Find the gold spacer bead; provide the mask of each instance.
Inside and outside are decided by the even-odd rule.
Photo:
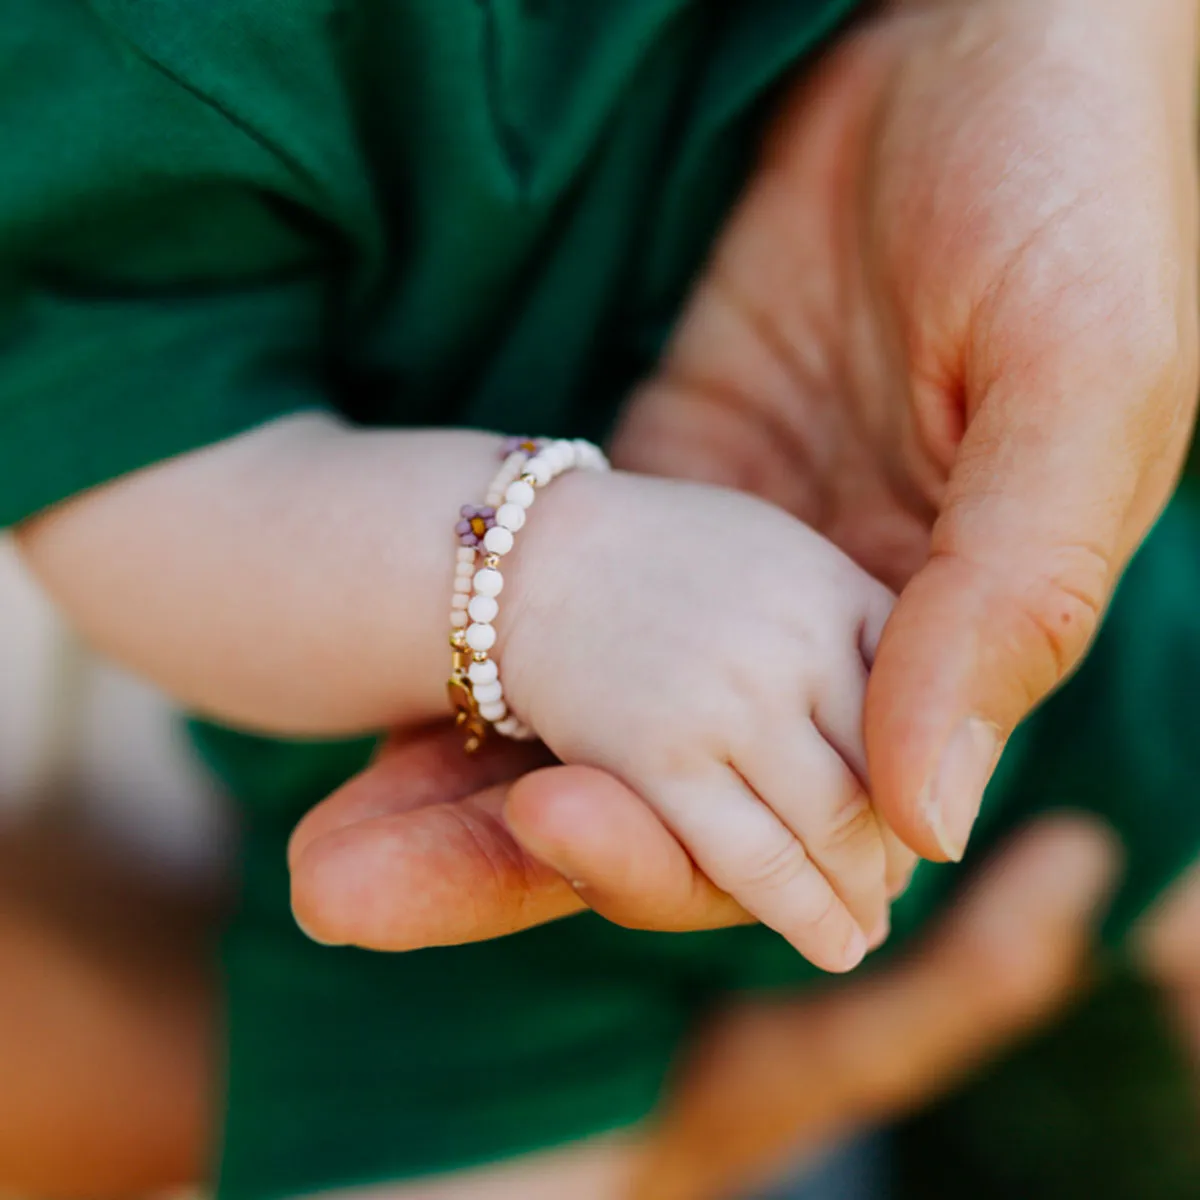
[[[536,488],[539,486],[537,477],[528,473],[523,473],[520,477],[520,481],[525,483],[530,486]]]
[[[451,647],[457,650],[461,650],[467,647],[465,631],[461,629],[456,629],[451,632],[449,639]]]
[[[487,568],[492,569],[497,569],[500,564],[500,556],[493,554],[491,554],[485,557],[484,563]]]
[[[475,663],[481,663],[487,662],[489,658],[488,652],[484,651],[475,651],[472,656]]]

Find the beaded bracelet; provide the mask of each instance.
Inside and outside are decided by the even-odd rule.
[[[504,581],[500,568],[501,559],[510,552],[539,490],[570,469],[609,470],[609,463],[597,446],[584,440],[508,438],[502,445],[503,464],[489,487],[483,506],[464,505],[455,531],[459,539],[451,618],[452,671],[447,687],[458,725],[465,732],[467,753],[477,751],[490,728],[511,739],[532,740],[536,734],[507,709],[497,664],[490,654],[496,640],[495,622]]]

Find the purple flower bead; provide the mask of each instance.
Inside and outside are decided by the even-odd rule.
[[[519,451],[523,452],[528,456],[535,454],[544,444],[542,440],[519,436],[509,436],[502,441],[500,456],[503,459]]]
[[[460,511],[461,520],[455,525],[456,532],[462,545],[473,548],[481,545],[486,532],[495,525],[495,509],[490,506],[464,505]]]

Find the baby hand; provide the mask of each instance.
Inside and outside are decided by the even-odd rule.
[[[817,965],[836,972],[857,966],[886,917],[885,850],[865,785],[862,708],[869,663],[893,600],[889,592],[803,524],[759,500],[723,489],[619,474],[596,476],[579,473],[557,482],[527,526],[514,559],[498,654],[510,703],[563,761],[602,767],[629,783],[668,825],[710,879]]]

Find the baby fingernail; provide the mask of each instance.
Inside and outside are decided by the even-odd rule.
[[[1003,748],[1000,730],[991,722],[972,717],[962,722],[950,737],[934,776],[926,785],[921,802],[923,814],[946,857],[955,863],[962,859],[982,802],[982,796]]]
[[[877,924],[868,939],[869,950],[874,951],[883,945],[890,934],[891,928],[890,914],[885,912],[882,918]]]
[[[844,964],[843,969],[847,971],[854,969],[863,961],[870,949],[866,935],[857,926],[845,949]]]

